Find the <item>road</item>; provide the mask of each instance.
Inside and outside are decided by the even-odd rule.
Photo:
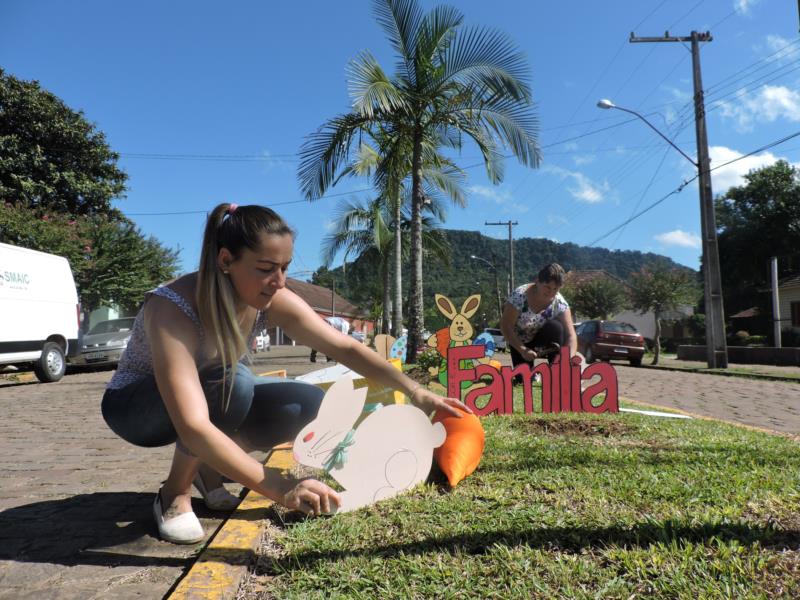
[[[135,447],[117,438],[106,426],[99,413],[100,399],[111,370],[67,375],[62,381],[52,384],[0,382],[0,552],[0,599],[41,598],[162,598],[190,565],[200,546],[182,547],[158,541],[151,512],[153,496],[168,470],[171,448],[146,449]],[[800,383],[754,380],[615,365],[622,397],[791,434],[800,434]],[[309,363],[307,348],[282,348],[257,355],[256,372],[285,368],[292,377],[326,365]],[[221,525],[224,514],[209,512],[196,500],[195,508],[208,532]]]

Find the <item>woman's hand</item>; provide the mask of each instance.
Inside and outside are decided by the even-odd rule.
[[[431,414],[433,411],[440,410],[451,416],[462,417],[462,411],[469,413],[473,412],[462,402],[456,399],[447,397],[443,397],[419,385],[410,396],[411,403],[422,410],[427,414]]]
[[[520,355],[524,361],[532,363],[537,357],[538,359],[538,354],[533,350],[527,347],[523,347],[522,352],[521,350]]]
[[[284,495],[282,503],[286,508],[300,511],[309,516],[316,516],[334,513],[341,504],[341,498],[337,492],[325,484],[317,480],[309,478],[301,480]]]

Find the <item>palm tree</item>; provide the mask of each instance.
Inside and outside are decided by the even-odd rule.
[[[390,259],[393,248],[400,247],[408,248],[408,244],[395,243],[396,236],[408,240],[410,228],[410,219],[401,209],[398,213],[399,225],[391,221],[389,207],[379,197],[367,202],[345,201],[338,209],[333,232],[323,239],[321,258],[324,265],[329,268],[339,251],[344,250],[346,254],[353,254],[362,259],[375,257],[379,265],[383,291],[382,311],[383,315],[381,332],[386,334],[390,318],[388,308],[391,304]],[[445,264],[450,262],[450,247],[445,235],[435,227],[443,211],[440,200],[434,200],[426,207],[432,216],[423,217],[423,234],[426,250],[431,257]],[[393,335],[399,336],[403,324],[397,329],[392,330]],[[408,258],[408,251],[400,259]]]
[[[352,140],[380,125],[391,129],[396,135],[395,146],[382,149],[385,172],[398,162],[393,152],[411,147],[411,255],[412,271],[408,350],[407,360],[414,362],[422,328],[422,210],[426,199],[422,173],[425,155],[434,144],[460,149],[463,135],[473,140],[481,151],[489,180],[498,184],[503,178],[503,159],[498,142],[508,147],[524,165],[535,167],[540,161],[540,151],[536,137],[537,125],[527,78],[528,66],[523,56],[504,34],[479,27],[462,28],[463,16],[454,7],[438,6],[425,15],[416,0],[374,0],[374,11],[397,55],[397,70],[392,80],[387,76],[372,55],[365,51],[350,63],[349,85],[353,104],[353,112],[335,117],[307,139],[302,148],[299,175],[302,188],[309,199],[319,198],[333,182],[340,166],[348,161]]]
[[[355,160],[343,170],[343,176],[348,174],[373,177],[375,187],[379,189],[381,197],[393,216],[394,296],[392,318],[392,335],[400,337],[403,326],[402,269],[403,257],[401,229],[403,225],[402,208],[410,204],[410,191],[411,153],[398,150],[397,139],[388,129],[380,126],[370,133],[370,141],[362,141]],[[443,222],[447,219],[443,207],[443,198],[447,197],[454,205],[465,207],[465,196],[462,184],[465,179],[465,173],[449,160],[436,152],[433,146],[426,144],[422,174],[426,198],[425,207],[437,221]],[[387,165],[382,156],[389,156],[394,164]],[[374,142],[375,147],[368,142]]]

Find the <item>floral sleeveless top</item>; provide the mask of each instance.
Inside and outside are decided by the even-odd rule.
[[[555,318],[569,309],[569,305],[559,291],[556,295],[552,303],[541,312],[534,312],[529,308],[527,300],[527,290],[532,284],[525,284],[515,289],[506,301],[519,311],[519,315],[514,325],[515,331],[521,342],[526,343],[530,342],[545,323]]]

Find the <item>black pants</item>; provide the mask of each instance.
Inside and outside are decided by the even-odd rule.
[[[566,343],[566,333],[562,324],[558,319],[551,319],[544,324],[531,341],[524,344],[527,348],[535,350],[545,348],[554,342],[562,346]],[[510,347],[512,363],[513,367],[526,362],[514,347]],[[557,352],[552,352],[548,357],[548,361],[552,363],[558,354]]]
[[[312,349],[310,356],[310,361],[312,362],[316,362],[316,358],[318,353],[318,351],[314,349]],[[326,356],[326,362],[331,362],[333,359],[330,358]]]

